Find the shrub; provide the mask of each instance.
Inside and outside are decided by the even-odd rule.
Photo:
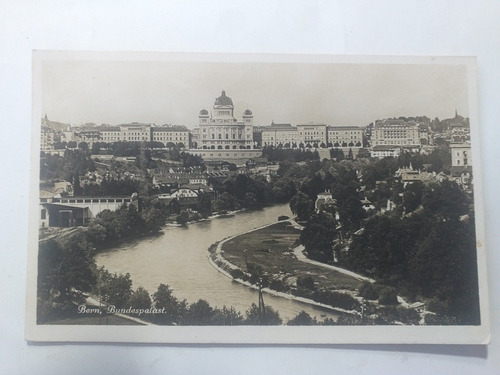
[[[315,288],[314,279],[310,276],[304,276],[306,277],[299,276],[297,280],[297,286],[300,288],[311,290],[315,290]]]
[[[381,290],[380,293],[379,303],[383,304],[384,305],[398,305],[397,296],[395,289],[387,287]]]
[[[230,271],[230,274],[233,279],[244,279],[242,278],[246,275],[239,269],[234,269]]]
[[[368,281],[365,281],[360,287],[358,291],[358,295],[369,300],[375,300],[379,299],[379,293],[374,285]]]

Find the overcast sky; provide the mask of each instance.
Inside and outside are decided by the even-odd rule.
[[[267,125],[272,122],[297,124],[311,122],[318,122],[333,125],[366,125],[377,119],[392,117],[425,115],[429,117],[449,118],[454,116],[455,109],[463,116],[469,116],[466,70],[464,65],[405,64],[395,65],[381,64],[229,63],[144,61],[44,61],[42,67],[42,113],[51,120],[77,125],[88,122],[113,124],[139,122],[161,124],[181,124],[192,128],[197,125],[199,110],[204,109],[211,110],[215,99],[224,89],[234,102],[236,116],[239,121],[244,110],[253,110],[255,125]]]

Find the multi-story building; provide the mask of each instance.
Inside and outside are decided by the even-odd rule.
[[[159,126],[151,128],[151,140],[154,141],[161,142],[166,145],[169,143],[173,143],[182,147],[190,148],[190,133],[187,127],[178,125],[173,126]]]
[[[401,153],[401,147],[397,146],[385,145],[379,145],[373,147],[370,152],[370,156],[373,158],[398,157]]]
[[[327,143],[327,126],[324,124],[311,123],[307,124],[301,124],[297,125],[298,135],[301,143],[305,146],[309,145],[313,147],[326,147]]]
[[[149,142],[151,139],[151,124],[144,124],[136,122],[133,122],[129,124],[123,124],[119,125],[120,133],[120,141],[128,141],[143,142],[141,141]]]
[[[205,109],[201,110],[199,116],[199,127],[200,141],[197,147],[201,149],[223,150],[246,149],[253,149],[253,113],[248,109],[243,112],[243,121],[239,122],[234,116],[234,106],[231,98],[227,97],[223,90],[221,96],[215,99],[212,115]]]
[[[53,150],[54,148],[54,130],[47,126],[42,126],[40,136],[41,134],[41,140],[40,147],[41,151]]]
[[[98,128],[85,128],[81,130],[76,130],[74,133],[74,137],[77,142],[84,142],[88,144],[90,146],[95,142],[100,142],[102,141],[101,136],[101,130]]]
[[[231,98],[227,96],[223,90],[221,96],[215,99],[211,115],[206,109],[202,109],[199,114],[199,131],[197,150],[192,150],[193,153],[201,156],[207,159],[224,159],[247,158],[255,157],[261,154],[260,150],[254,150],[253,133],[253,114],[249,109],[245,110],[242,117],[244,121],[238,121],[234,116],[234,106]]]
[[[299,134],[298,129],[290,124],[278,124],[273,122],[270,126],[262,128],[262,146],[265,147],[272,146],[276,147],[293,148],[297,147],[300,142]]]
[[[104,127],[101,131],[101,136],[102,142],[110,143],[117,142],[121,140],[121,134],[120,127],[118,126],[106,126],[108,127]]]
[[[337,148],[344,147],[363,147],[363,129],[358,126],[328,126],[327,128],[328,146]]]
[[[420,133],[419,126],[413,121],[405,122],[407,121],[396,119],[391,119],[389,120],[377,121],[372,132],[371,141],[372,147],[383,145],[411,147],[421,146],[420,137]]]
[[[470,143],[465,142],[463,143],[451,143],[450,146],[452,161],[452,167],[457,167],[472,166],[472,162],[471,145]]]
[[[471,188],[473,181],[472,158],[471,148],[471,144],[467,142],[461,143],[451,143],[450,148],[452,160],[452,166],[450,170],[452,176],[458,184],[462,186],[467,189]]]

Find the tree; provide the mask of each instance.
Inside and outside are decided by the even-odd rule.
[[[313,319],[309,314],[302,310],[299,314],[292,319],[288,321],[287,325],[292,326],[317,325],[317,323],[316,319]]]
[[[183,210],[179,215],[177,215],[176,219],[177,223],[183,225],[187,223],[189,219],[189,214],[187,211]]]
[[[265,306],[264,314],[260,314],[259,309],[259,305],[258,307],[254,302],[246,312],[246,316],[245,323],[247,325],[282,325],[282,320],[278,312],[273,309],[273,308],[269,306]]]
[[[398,305],[397,294],[394,288],[386,287],[387,288],[383,288],[380,292],[380,296],[379,300],[380,304],[385,305]]]
[[[470,200],[464,191],[460,188],[456,182],[445,180],[443,182],[430,186],[425,192],[422,199],[424,210],[428,215],[438,216],[444,220],[458,217],[467,213],[469,209]]]
[[[236,202],[234,198],[230,193],[224,192],[219,197],[216,201],[214,205],[215,210],[218,211],[234,211],[236,208]]]
[[[82,237],[79,236],[62,244],[54,240],[50,240],[40,243],[39,247],[38,262],[37,291],[38,306],[37,315],[37,321],[42,322],[71,310],[75,308],[75,304],[81,304],[86,300],[85,292],[89,292],[96,282],[95,273],[95,262],[92,255],[92,249],[89,243]]]
[[[248,204],[252,205],[258,202],[256,201],[258,200],[256,194],[252,192],[248,192],[244,195],[243,199],[247,205]]]
[[[201,193],[199,197],[199,201],[198,203],[197,210],[202,217],[205,218],[209,217],[212,213],[212,199],[209,193]]]
[[[151,307],[152,303],[149,293],[142,287],[138,287],[131,295],[129,303],[132,308],[141,309],[147,309]]]
[[[308,219],[314,212],[314,203],[310,197],[302,192],[298,192],[290,201],[290,208],[299,221],[304,221]]]
[[[86,142],[81,142],[78,144],[78,148],[83,151],[86,152],[89,150],[88,143]]]
[[[155,321],[161,324],[179,324],[184,317],[186,313],[187,305],[186,301],[179,301],[173,294],[173,292],[168,285],[160,284],[157,289],[157,290],[153,295],[154,307],[158,309],[165,309],[165,314],[155,314]]]
[[[403,206],[406,213],[410,213],[419,207],[422,202],[422,198],[424,190],[424,184],[420,181],[415,181],[407,186],[403,194]]]
[[[207,301],[200,299],[195,303],[191,304],[188,309],[186,316],[183,322],[186,325],[213,325],[215,313],[213,308],[209,305]]]
[[[409,273],[411,282],[417,287],[419,292],[428,297],[435,297],[442,304],[442,313],[456,317],[459,324],[479,324],[479,298],[477,278],[477,268],[474,221],[470,219],[466,221],[454,220],[449,219],[445,221],[440,220],[435,221],[429,234],[417,245],[417,250],[409,261]]]
[[[307,276],[305,277],[299,276],[297,279],[297,287],[311,290],[315,290],[315,287],[314,280],[311,276]]]
[[[154,207],[150,207],[143,211],[141,215],[144,221],[145,227],[148,231],[155,232],[159,231],[165,224],[166,219],[164,213],[159,209]]]
[[[300,235],[300,242],[304,245],[309,257],[312,259],[322,262],[329,262],[333,260],[333,242],[337,236],[335,219],[331,216],[321,211],[319,213],[311,215]]]
[[[323,185],[323,181],[320,174],[316,172],[312,178],[308,178],[302,185],[300,189],[300,191],[306,194],[314,201],[317,197],[318,193],[322,192],[324,189]]]
[[[377,289],[372,283],[368,281],[364,281],[362,285],[359,287],[358,291],[358,295],[369,300],[378,300],[379,298],[379,293]]]
[[[237,325],[242,325],[244,322],[244,318],[241,313],[237,311],[232,307],[228,308],[225,306],[222,307],[224,308],[220,309],[215,308],[214,311],[212,320],[213,324],[218,325],[230,326]]]
[[[128,307],[129,300],[132,295],[132,281],[128,272],[125,275],[116,273],[112,274],[102,267],[99,270],[97,287],[97,291],[102,301],[120,308]]]

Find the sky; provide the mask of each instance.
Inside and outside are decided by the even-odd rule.
[[[466,69],[465,65],[421,64],[380,64],[269,62],[205,62],[101,60],[95,59],[88,60],[43,60],[41,67],[41,113],[51,120],[76,125],[89,122],[114,125],[133,122],[184,125],[191,129],[198,124],[198,115],[201,109],[211,111],[215,98],[221,95],[222,89],[233,100],[235,117],[239,120],[246,109],[253,110],[255,125],[268,125],[272,122],[297,124],[312,122],[334,125],[355,125],[364,126],[378,119],[403,116],[407,117],[423,115],[442,119],[453,117],[456,109],[461,116],[469,116]]]

